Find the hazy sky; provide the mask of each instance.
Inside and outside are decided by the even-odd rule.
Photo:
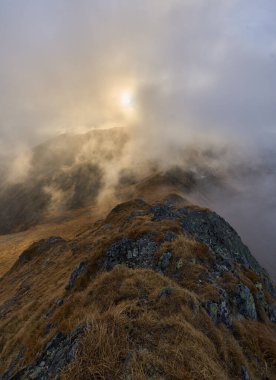
[[[0,146],[2,150],[14,144],[43,140],[54,132],[80,127],[99,126],[109,124],[119,124],[128,120],[116,102],[120,92],[130,88],[134,93],[140,125],[162,134],[166,139],[188,129],[204,131],[220,130],[223,135],[246,136],[247,140],[275,143],[276,97],[276,2],[271,0],[59,0],[0,0],[0,43],[1,49],[0,72]]]

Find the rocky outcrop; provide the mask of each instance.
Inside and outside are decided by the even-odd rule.
[[[216,254],[216,261],[219,266],[224,266],[229,270],[234,270],[234,264],[240,264],[245,269],[250,269],[256,273],[261,274],[265,277],[268,277],[268,275],[251,254],[247,246],[244,245],[236,231],[221,217],[213,212],[197,211],[187,213],[186,217],[182,220],[182,227],[184,232],[192,235],[195,239],[208,245],[212,251]],[[273,287],[272,284],[270,284],[271,291]]]
[[[73,271],[68,282],[66,286],[66,290],[68,290],[72,289],[75,283],[78,278],[85,270],[87,266],[87,263],[83,262],[81,262],[77,268]]]
[[[258,319],[256,303],[261,304],[270,320],[275,322],[275,306],[267,304],[263,296],[262,302],[259,289],[254,295],[245,284],[239,282],[238,270],[249,270],[255,273],[262,282],[259,287],[265,287],[274,298],[275,288],[267,273],[258,263],[244,244],[237,233],[225,220],[215,213],[209,210],[194,209],[188,205],[181,207],[185,201],[179,197],[173,196],[162,203],[158,203],[151,207],[141,200],[136,205],[144,209],[140,212],[131,211],[131,220],[141,216],[149,216],[154,222],[175,221],[179,224],[184,235],[206,245],[214,258],[214,266],[208,270],[208,281],[220,292],[220,302],[209,301],[203,305],[212,319],[216,323],[224,323],[229,329],[232,325],[232,318],[244,318],[254,320]],[[116,242],[107,250],[102,270],[110,270],[120,263],[132,268],[146,268],[165,273],[173,259],[173,253],[169,251],[165,252],[157,259],[155,254],[159,246],[150,235],[145,235],[135,240],[124,238]],[[228,291],[218,284],[219,280],[228,272],[236,279],[237,285],[234,291]],[[174,232],[168,230],[164,233],[163,240],[171,242],[179,236]],[[177,271],[183,266],[183,260],[179,258],[175,265]],[[117,214],[123,209],[124,205],[120,205],[112,211]]]
[[[249,288],[242,284],[239,284],[236,289],[236,292],[233,301],[234,304],[238,313],[244,317],[248,319],[255,320],[257,320],[257,313],[254,298],[249,289]]]
[[[145,268],[154,269],[155,265],[154,258],[154,253],[156,252],[158,245],[148,236],[144,236],[136,240],[127,239],[125,238],[115,243],[108,249],[106,254],[106,258],[104,262],[104,269],[111,270],[115,266],[119,264],[123,264],[128,266],[130,268]]]
[[[67,336],[62,333],[58,333],[51,341],[49,341],[34,364],[22,369],[11,377],[3,376],[2,380],[8,379],[13,380],[48,380],[56,378],[61,371],[71,362],[76,358],[76,356],[81,336],[83,333],[83,328],[78,328]]]

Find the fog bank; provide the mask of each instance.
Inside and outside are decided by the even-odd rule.
[[[169,2],[157,0],[148,1],[106,0],[13,0],[0,2],[0,42],[1,50],[0,73],[0,140],[1,176],[10,183],[23,182],[32,168],[29,148],[64,133],[84,133],[92,128],[128,127],[130,131],[131,143],[125,151],[121,162],[116,166],[113,161],[103,160],[105,191],[116,186],[117,174],[122,170],[142,166],[141,161],[158,162],[158,170],[166,170],[175,165],[193,170],[208,166],[208,171],[225,178],[225,192],[211,186],[198,193],[198,201],[209,205],[229,219],[256,256],[268,267],[275,271],[275,255],[276,239],[274,233],[276,222],[276,207],[273,199],[276,186],[275,162],[276,140],[276,26],[275,22],[276,4],[274,0],[234,0],[230,2],[218,0],[173,0]],[[131,94],[131,104],[128,108],[119,100],[125,90]],[[91,157],[89,144],[84,157]]]

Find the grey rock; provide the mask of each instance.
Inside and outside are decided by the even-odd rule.
[[[155,262],[154,255],[158,247],[156,243],[151,240],[149,236],[146,235],[136,240],[133,240],[124,238],[115,243],[107,250],[106,255],[104,262],[104,268],[107,270],[111,270],[114,266],[118,265],[123,264],[131,268],[148,268],[153,269],[155,266]]]
[[[276,290],[266,271],[261,267],[249,251],[248,247],[244,245],[236,231],[222,218],[214,212],[200,211],[193,211],[188,213],[185,217],[181,219],[181,225],[184,233],[187,234],[192,235],[194,239],[209,246],[216,256],[217,268],[217,276],[221,275],[222,271],[225,271],[225,268],[231,271],[235,271],[235,264],[240,264],[243,268],[252,270],[262,278],[262,281],[273,296],[276,296]]]
[[[157,204],[150,209],[150,212],[152,215],[153,220],[157,221],[168,220],[174,220],[178,219],[183,218],[188,215],[188,210],[185,208],[176,209],[172,203],[167,201],[167,202]]]
[[[63,305],[64,303],[63,299],[59,299],[56,301],[56,305],[59,307]]]
[[[164,240],[170,242],[174,241],[176,239],[177,235],[172,231],[166,231],[164,236]]]
[[[271,322],[276,323],[276,304],[272,304],[274,305],[269,305],[268,308],[268,315]]]
[[[48,238],[48,243],[50,244],[54,244],[64,242],[64,239],[60,238],[62,237],[57,237],[53,236],[53,237]]]
[[[68,290],[72,289],[77,279],[85,270],[87,266],[88,265],[84,262],[81,262],[77,268],[73,271],[70,277],[69,281],[66,286],[66,290]]]
[[[239,314],[243,316],[248,319],[257,320],[257,315],[254,298],[249,289],[249,288],[242,284],[238,284],[236,288],[236,293],[234,299],[234,303]]]
[[[178,270],[182,268],[184,264],[183,261],[183,259],[181,258],[177,261],[176,266],[176,267]]]
[[[218,304],[214,302],[208,301],[206,307],[206,309],[211,319],[216,323],[218,323]]]
[[[35,363],[22,369],[9,379],[12,380],[25,380],[29,379],[42,380],[48,380],[56,378],[65,367],[76,358],[77,351],[81,337],[83,333],[83,328],[79,327],[67,336],[62,333],[58,333],[51,341],[49,341],[39,356]]]
[[[225,324],[227,328],[231,328],[232,326],[232,320],[230,316],[230,313],[229,308],[226,301],[224,300],[223,300],[219,302],[218,303],[210,301],[205,305],[205,307],[210,317],[216,324],[221,323]]]
[[[129,259],[136,258],[139,254],[138,248],[135,247],[133,250],[129,250],[127,254],[127,259]]]
[[[172,258],[172,254],[171,252],[167,252],[165,253],[161,256],[161,257],[159,261],[159,265],[161,269],[162,271],[163,269],[163,271],[167,269],[170,264],[170,262]]]
[[[242,367],[241,372],[242,376],[242,380],[250,380],[250,377],[246,368],[244,367]]]
[[[177,218],[177,214],[176,213],[171,206],[162,204],[158,204],[156,205],[150,209],[150,212],[153,216],[153,220],[157,221],[161,221],[165,219],[175,219]]]
[[[276,323],[276,309],[275,312],[275,318],[273,316],[273,305],[269,305],[266,300],[265,294],[264,293],[262,284],[259,283],[255,285],[256,287],[255,298],[257,306],[258,304],[258,309],[260,309],[264,312],[265,312],[269,319],[273,322],[274,320],[274,318]]]
[[[226,301],[221,301],[219,305],[219,321],[223,323],[229,328],[233,327],[232,326],[232,320],[231,318],[229,309],[227,304]]]

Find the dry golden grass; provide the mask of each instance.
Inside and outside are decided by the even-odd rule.
[[[234,326],[238,336],[238,340],[241,346],[248,357],[253,357],[258,358],[258,361],[253,361],[253,367],[255,367],[255,370],[261,370],[262,378],[267,379],[275,379],[276,357],[276,334],[275,336],[276,329],[272,324],[268,325],[264,325],[263,323],[252,321],[234,321]]]
[[[43,224],[33,227],[26,231],[7,235],[0,236],[0,249],[1,253],[0,258],[0,278],[10,269],[21,253],[31,245],[34,241],[38,241],[42,239],[47,238],[50,236],[59,236],[65,239],[73,239],[76,235],[78,233],[84,229],[88,228],[96,217],[94,210],[87,209],[83,210],[79,210],[71,213],[70,216],[66,214],[50,218]]]
[[[215,327],[201,306],[196,295],[180,287],[174,282],[155,273],[145,270],[130,270],[119,265],[112,272],[101,274],[89,288],[86,301],[82,308],[87,311],[86,318],[87,333],[82,341],[78,358],[63,374],[63,379],[124,379],[128,377],[135,379],[161,378],[168,379],[240,379],[241,366],[249,367],[247,360],[243,354],[241,349],[229,332],[222,328]],[[169,297],[160,297],[160,291],[165,288],[173,289]],[[71,318],[76,318],[77,313],[73,310]],[[256,378],[252,373],[252,379]]]
[[[20,351],[24,349],[24,360],[20,362],[17,369],[34,362],[37,355],[47,343],[59,332],[69,333],[80,325],[85,326],[85,333],[81,340],[77,358],[62,374],[63,380],[80,379],[202,379],[241,380],[241,368],[246,367],[252,380],[272,378],[276,375],[275,329],[268,322],[234,322],[235,335],[223,325],[215,325],[202,306],[207,300],[219,301],[218,291],[206,280],[207,272],[212,270],[216,260],[207,246],[180,234],[180,227],[176,221],[153,222],[150,215],[140,215],[130,221],[128,217],[131,212],[144,207],[139,201],[124,203],[105,218],[89,226],[85,215],[79,220],[68,221],[58,229],[48,229],[49,235],[60,235],[70,241],[49,247],[45,253],[33,256],[30,261],[16,267],[0,281],[0,314],[4,305],[7,312],[0,320],[0,349],[1,353],[0,374],[6,370]],[[124,237],[134,239],[148,234],[159,244],[154,259],[157,264],[164,252],[172,252],[172,258],[165,276],[153,271],[144,269],[133,270],[121,265],[117,266],[110,272],[103,272],[101,265],[107,249],[115,242]],[[75,283],[73,290],[64,290],[72,272],[82,260],[88,263],[87,269]],[[229,290],[236,288],[237,280],[229,272],[222,277],[220,285]],[[252,273],[241,272],[241,278],[252,290],[258,280]],[[177,233],[177,238],[170,242],[163,241],[166,230]],[[61,307],[54,307],[56,300],[61,298],[65,301]],[[22,241],[22,247],[32,237],[28,232]],[[46,336],[45,331],[48,325],[53,326]]]

